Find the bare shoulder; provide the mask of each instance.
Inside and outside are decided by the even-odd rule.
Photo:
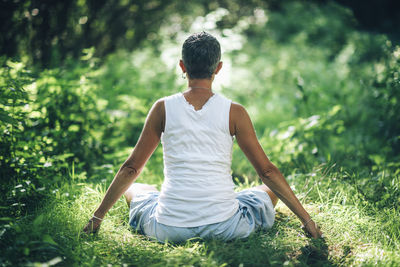
[[[159,111],[163,110],[165,107],[165,99],[163,98],[158,99],[155,103],[154,102],[153,108]]]
[[[232,102],[230,112],[230,120],[231,118],[233,122],[238,122],[241,120],[246,120],[250,119],[247,111],[245,107],[242,105],[238,103],[234,102]]]
[[[162,118],[162,117],[165,113],[165,102],[164,98],[160,98],[162,99],[158,99],[156,102],[155,101],[149,112],[149,116],[159,117]]]
[[[244,120],[248,120],[249,118],[248,114],[244,106],[236,102],[232,102],[231,105],[230,111],[229,122],[230,132],[232,136],[237,134],[238,127],[243,121]]]
[[[158,99],[154,104],[151,111],[149,112],[154,113],[154,114],[156,118],[156,123],[158,126],[159,131],[162,132],[164,131],[165,123],[165,102],[164,98],[160,98],[162,99]]]
[[[231,103],[231,107],[230,111],[231,115],[242,115],[247,112],[244,106],[239,103],[235,102],[233,102]]]

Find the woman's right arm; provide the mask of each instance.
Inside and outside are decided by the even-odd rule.
[[[163,100],[159,100],[154,104],[147,117],[142,132],[136,145],[131,154],[121,167],[115,176],[102,201],[94,213],[94,215],[84,228],[84,232],[89,233],[95,232],[99,229],[101,221],[108,211],[136,179],[159,143],[164,124],[165,110]]]
[[[316,238],[321,237],[322,234],[317,225],[311,219],[311,218],[291,189],[289,185],[277,167],[269,160],[258,141],[253,125],[249,116],[244,107],[236,103],[232,103],[230,115],[230,127],[231,133],[235,135],[239,146],[252,164],[263,182],[265,184],[276,194],[301,221],[305,225],[305,229],[312,237]]]

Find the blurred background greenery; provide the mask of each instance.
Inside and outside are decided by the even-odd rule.
[[[208,1],[153,0],[149,1],[113,0],[34,1],[2,0],[0,4],[1,26],[0,47],[0,176],[0,219],[3,228],[27,214],[44,200],[52,197],[62,185],[83,182],[108,183],[136,143],[149,108],[159,98],[185,89],[185,81],[180,76],[177,65],[183,40],[192,33],[204,30],[214,34],[222,43],[224,68],[217,77],[214,90],[244,105],[252,117],[260,141],[267,154],[293,184],[298,173],[308,174],[311,183],[315,169],[325,168],[331,172],[345,173],[337,183],[354,188],[366,205],[382,208],[394,208],[397,213],[400,202],[399,176],[400,172],[400,30],[400,7],[396,1],[324,1],[230,0]],[[236,145],[231,173],[237,183],[257,180],[256,174]],[[160,184],[162,180],[162,153],[159,147],[143,172],[147,182]]]

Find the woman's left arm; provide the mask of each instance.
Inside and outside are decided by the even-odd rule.
[[[160,140],[161,134],[163,132],[165,115],[164,100],[158,100],[151,109],[148,115],[143,129],[138,141],[131,154],[119,169],[107,191],[100,205],[94,213],[94,216],[89,221],[83,230],[86,233],[93,233],[98,231],[101,221],[109,210],[136,179],[152,154],[158,145]]]

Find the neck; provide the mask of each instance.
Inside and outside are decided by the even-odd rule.
[[[211,90],[212,86],[212,79],[192,79],[194,80],[189,79],[188,83],[188,87],[194,89],[207,89]]]

